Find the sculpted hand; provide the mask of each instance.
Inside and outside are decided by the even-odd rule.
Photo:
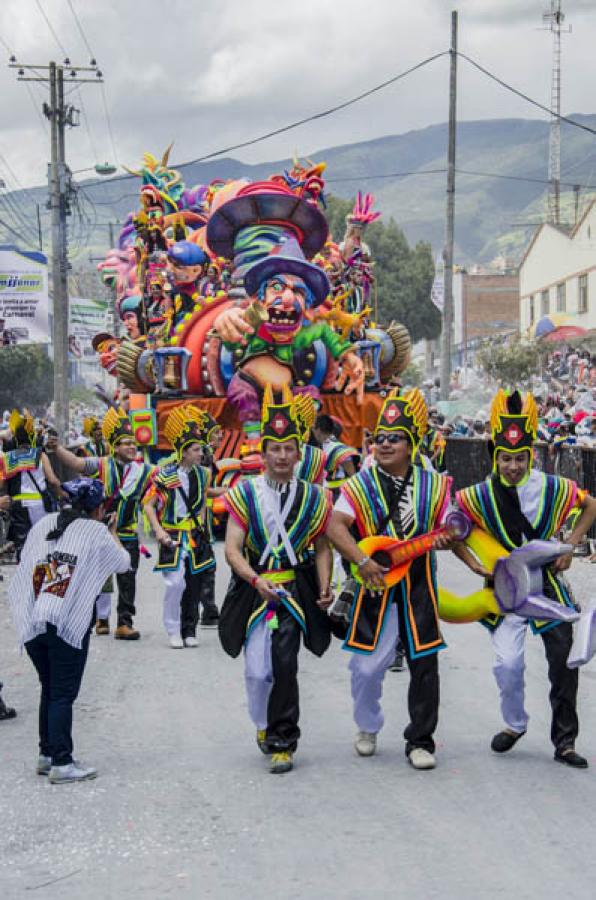
[[[247,345],[247,336],[254,334],[254,329],[250,324],[245,315],[245,311],[236,307],[232,307],[222,312],[215,320],[213,324],[213,328],[224,342],[239,343],[242,345]]]
[[[340,392],[343,388],[346,395],[350,395],[355,391],[358,405],[362,405],[364,394],[364,388],[365,380],[363,363],[360,357],[355,353],[350,351],[344,354],[340,359],[341,367],[341,373],[336,382],[335,389]]]

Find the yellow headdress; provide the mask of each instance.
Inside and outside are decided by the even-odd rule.
[[[91,437],[94,431],[99,424],[99,419],[93,416],[85,417],[83,421],[83,434],[86,436]]]
[[[317,415],[317,410],[315,402],[311,395],[307,393],[299,393],[294,398],[294,409],[301,435],[302,440],[306,440],[308,435],[315,423]]]
[[[262,410],[261,433],[261,446],[263,447],[266,440],[271,440],[277,443],[282,443],[295,439],[299,445],[301,441],[300,427],[298,423],[295,406],[295,400],[289,387],[284,386],[281,392],[281,403],[276,403],[271,385],[267,384],[264,391]]]
[[[35,423],[33,418],[27,409],[24,409],[22,413],[16,408],[13,410],[9,419],[9,427],[17,443],[24,443],[26,439],[31,446],[35,446],[36,442],[36,436]]]
[[[492,439],[494,445],[493,456],[493,465],[496,466],[496,454],[500,449],[509,453],[517,453],[528,451],[530,456],[530,463],[532,456],[531,449],[537,433],[538,423],[538,410],[533,396],[527,392],[522,404],[521,396],[517,390],[508,395],[503,389],[499,389],[492,402],[490,420]]]
[[[401,394],[396,390],[389,393],[382,406],[375,428],[375,434],[378,430],[389,431],[404,431],[410,438],[413,449],[417,448],[428,428],[428,412],[423,395],[416,387]]]
[[[127,413],[121,408],[111,407],[106,414],[102,422],[102,433],[104,438],[113,450],[119,441],[125,438],[134,438],[132,426]]]
[[[208,413],[192,405],[187,405],[174,408],[167,417],[164,428],[164,436],[176,451],[179,459],[186,446],[193,443],[206,444],[206,431],[211,419]]]

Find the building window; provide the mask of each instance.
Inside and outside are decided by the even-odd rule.
[[[566,283],[559,283],[556,288],[556,312],[566,312]]]
[[[535,320],[535,309],[534,296],[530,296],[529,301],[529,326],[533,325]]]
[[[549,290],[541,292],[541,316],[549,315],[548,314],[550,310],[549,299]]]
[[[588,312],[588,274],[579,275],[578,282],[578,313],[580,314]]]

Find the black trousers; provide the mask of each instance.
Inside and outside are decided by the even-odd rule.
[[[187,559],[185,576],[186,586],[181,601],[181,634],[183,638],[195,635],[199,619],[199,606],[203,607],[201,620],[203,623],[210,622],[217,622],[219,613],[215,600],[215,567],[205,572],[195,575],[191,574]]]
[[[118,626],[124,625],[132,627],[133,623],[133,617],[136,613],[135,605],[136,589],[136,578],[139,562],[139,546],[138,539],[123,542],[124,548],[129,552],[131,560],[131,567],[127,572],[116,575],[118,589],[117,612],[117,622]]]
[[[66,765],[72,762],[72,708],[79,691],[87,658],[90,630],[86,634],[82,644],[82,649],[74,648],[57,636],[55,625],[48,623],[46,633],[38,636],[25,644],[25,648],[38,674],[41,687],[41,693],[39,711],[39,744],[40,754],[50,757],[54,766]]]
[[[403,733],[406,741],[406,756],[416,747],[425,749],[432,753],[436,750],[433,735],[438,723],[438,715],[440,695],[438,660],[438,654],[434,653],[430,655],[407,660],[410,673],[410,682],[408,692],[408,707],[410,722]]]
[[[301,629],[295,618],[280,604],[277,611],[279,627],[273,631],[271,645],[273,682],[268,702],[267,717],[266,744],[271,751],[296,750],[300,734],[299,723],[298,653],[300,648]]]
[[[548,675],[551,686],[549,697],[552,711],[551,740],[555,747],[560,750],[573,747],[579,731],[579,724],[576,709],[579,675],[579,669],[569,669],[566,664],[573,640],[572,624],[568,623],[561,623],[541,634],[548,665]]]

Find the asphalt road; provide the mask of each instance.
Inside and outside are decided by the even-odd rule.
[[[401,733],[405,725],[407,673],[387,674],[385,685],[386,724],[376,757],[362,760],[354,753],[346,654],[336,642],[322,661],[301,650],[302,739],[293,773],[273,777],[256,747],[243,693],[242,661],[226,658],[213,631],[201,631],[199,649],[169,650],[161,623],[161,579],[143,562],[137,621],[143,639],[133,644],[95,637],[75,714],[75,754],[101,770],[97,781],[56,787],[35,775],[38,686],[28,658],[18,656],[6,602],[0,603],[0,672],[6,700],[18,709],[18,719],[0,723],[0,897],[5,900],[35,897],[94,900],[173,897],[346,900],[397,898],[456,900],[593,898],[596,873],[596,726],[595,667],[583,671],[580,683],[581,750],[592,763],[588,771],[574,771],[552,761],[545,659],[540,639],[528,637],[527,706],[532,718],[527,736],[506,757],[490,753],[489,740],[500,724],[488,637],[480,625],[445,626],[449,649],[441,654],[442,700],[436,771],[416,772],[406,764]],[[440,555],[444,582],[465,591],[476,581],[452,556]],[[571,578],[584,596],[596,574],[596,567],[577,561]],[[222,597],[227,579],[223,562],[218,570],[218,595]]]

